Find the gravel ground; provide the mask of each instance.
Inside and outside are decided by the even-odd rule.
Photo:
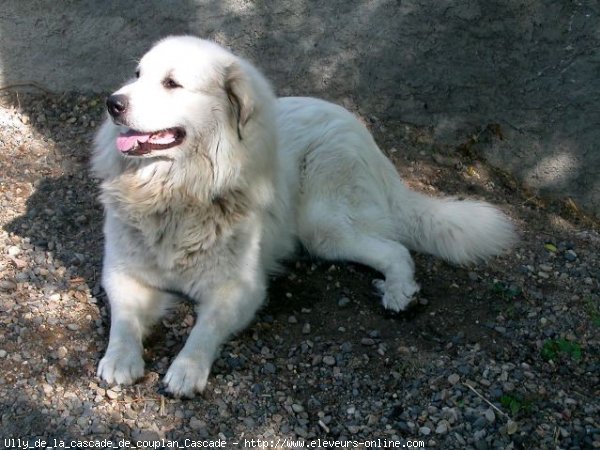
[[[285,275],[273,280],[267,304],[251,327],[225,345],[214,367],[206,392],[190,401],[164,397],[159,381],[194,323],[191,306],[182,302],[157,328],[146,344],[147,374],[136,386],[110,387],[95,377],[95,368],[105,348],[109,323],[106,297],[100,286],[102,209],[96,200],[97,184],[86,172],[91,136],[102,116],[102,97],[81,95],[21,95],[0,91],[0,429],[3,438],[26,439],[144,440],[225,439],[229,449],[245,439],[265,439],[275,448],[293,448],[280,438],[308,443],[317,439],[359,442],[358,448],[387,448],[390,442],[424,441],[426,448],[461,449],[524,448],[600,448],[600,299],[600,237],[597,224],[570,202],[555,202],[536,197],[506,175],[488,168],[477,156],[479,148],[503,136],[497,126],[488,125],[458,148],[441,148],[428,130],[366,117],[366,121],[409,185],[432,194],[470,195],[496,202],[515,219],[522,231],[522,240],[513,252],[482,266],[457,268],[427,256],[416,255],[417,276],[423,287],[417,307],[400,315],[384,311],[369,284],[375,273],[359,265],[326,263],[302,254]]]

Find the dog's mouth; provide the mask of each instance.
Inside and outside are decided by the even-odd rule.
[[[166,129],[152,132],[143,132],[131,129],[126,132],[119,134],[116,140],[116,144],[117,148],[122,154],[134,156],[144,155],[156,150],[164,150],[178,146],[184,141],[186,134],[184,129],[180,127],[174,127]]]

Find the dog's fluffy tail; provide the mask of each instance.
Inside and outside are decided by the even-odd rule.
[[[467,200],[463,201],[449,198],[434,198],[409,190],[406,186],[402,186],[402,193],[395,198],[401,239],[407,246],[415,250],[432,254],[457,264],[465,264],[480,261],[501,253],[512,246],[518,240],[515,228],[508,218],[494,206],[484,202]]]

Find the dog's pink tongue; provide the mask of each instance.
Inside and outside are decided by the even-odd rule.
[[[145,133],[141,133],[134,130],[131,130],[125,133],[121,133],[116,139],[116,143],[118,150],[122,152],[126,152],[132,149],[136,144],[138,142],[142,143],[147,142],[150,138],[151,134]]]

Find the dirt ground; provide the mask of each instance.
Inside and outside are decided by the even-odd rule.
[[[359,444],[357,448],[386,448],[375,438],[401,443],[419,439],[429,448],[600,448],[600,349],[599,270],[600,238],[596,222],[567,204],[537,197],[508,175],[485,164],[469,140],[456,147],[452,153],[440,153],[430,128],[362,117],[408,184],[429,194],[477,197],[500,205],[517,223],[522,239],[512,253],[476,267],[454,267],[426,255],[416,255],[417,277],[423,287],[416,306],[405,314],[386,313],[370,284],[377,274],[359,265],[318,261],[304,254],[288,265],[289,272],[272,280],[268,302],[251,327],[227,344],[215,364],[206,393],[190,401],[165,398],[159,382],[194,321],[190,306],[184,303],[159,326],[146,344],[147,376],[137,385],[125,388],[107,386],[95,377],[95,368],[105,348],[109,321],[106,297],[100,287],[102,209],[96,200],[97,185],[87,171],[91,135],[102,117],[102,95],[20,95],[5,93],[0,110],[0,223],[0,369],[0,426],[4,437],[33,439],[146,440],[182,443],[186,438],[225,439],[229,448],[243,448],[240,439],[263,439],[272,448],[293,448],[291,441],[307,443],[320,439]],[[502,138],[492,126],[481,135],[478,146]]]

